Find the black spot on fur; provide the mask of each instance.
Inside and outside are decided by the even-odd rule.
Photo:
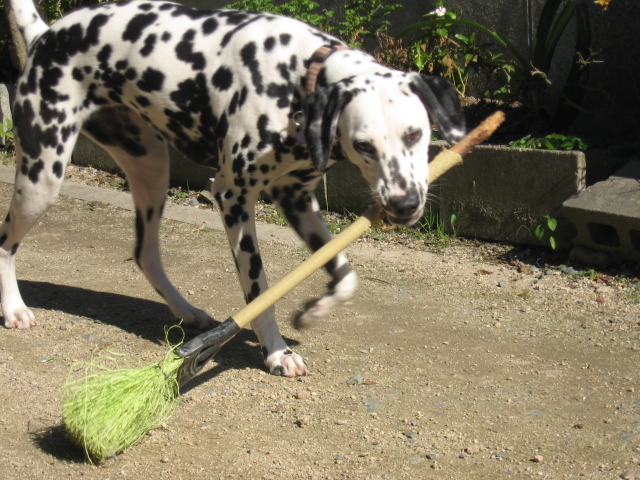
[[[6,234],[2,234],[4,235],[0,236],[0,247],[2,247],[6,241],[8,237],[8,235]]]
[[[264,47],[265,51],[270,52],[274,47],[276,43],[276,39],[274,37],[270,36],[264,42]]]
[[[174,5],[175,9],[171,15],[174,17],[185,16],[193,20],[197,20],[211,15],[211,11],[207,10],[200,10],[192,8],[187,8]]]
[[[24,153],[34,160],[39,157],[44,147],[56,147],[58,144],[58,127],[54,125],[43,130],[36,120],[35,113],[30,101],[27,99],[21,104],[16,104],[13,113],[14,121],[14,125],[22,138],[29,138],[29,142],[22,142],[21,147]]]
[[[139,40],[142,35],[145,28],[157,21],[158,15],[154,13],[147,13],[145,14],[139,14],[133,17],[128,23],[122,36],[122,41],[129,41],[133,43]]]
[[[152,53],[156,43],[157,39],[156,35],[154,34],[149,34],[145,39],[144,43],[144,47],[140,50],[140,54],[144,57],[146,57]]]
[[[262,82],[262,76],[259,69],[259,63],[256,57],[257,49],[255,42],[248,42],[241,50],[241,57],[243,64],[250,70],[252,82],[253,83],[256,94],[262,94],[264,90]]]
[[[228,90],[231,86],[233,82],[233,74],[231,70],[224,66],[220,66],[212,78],[212,82],[214,86],[218,89],[222,91]]]
[[[263,266],[260,254],[255,253],[251,255],[250,260],[249,278],[256,281],[259,277]]]
[[[202,25],[202,31],[204,35],[208,35],[212,33],[216,30],[218,26],[218,21],[214,18],[210,18],[206,20],[205,20]]]
[[[247,234],[248,235],[244,235],[240,242],[240,247],[241,251],[248,253],[255,253],[256,250],[252,236]]]
[[[183,62],[191,64],[192,70],[201,70],[205,67],[206,63],[204,55],[200,52],[194,52],[194,40],[196,32],[192,29],[189,29],[183,36],[181,41],[177,44],[176,49],[177,58]]]
[[[16,254],[19,247],[19,243],[15,243],[12,247],[11,250],[11,255],[15,255]]]
[[[280,38],[280,42],[283,46],[287,46],[290,43],[291,39],[291,35],[289,34],[280,34],[279,40]]]
[[[63,163],[59,161],[55,161],[53,165],[52,171],[54,175],[58,178],[62,178],[64,171]]]
[[[165,79],[165,74],[158,70],[148,67],[143,73],[141,79],[136,83],[139,89],[145,92],[151,92],[161,90]]]
[[[44,169],[44,162],[41,160],[37,160],[31,167],[28,171],[28,177],[31,182],[35,184],[38,183],[40,174]]]

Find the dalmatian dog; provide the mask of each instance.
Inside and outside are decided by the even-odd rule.
[[[15,188],[8,213],[0,229],[0,285],[5,328],[28,329],[36,324],[34,315],[23,302],[16,282],[15,261],[21,240],[37,220],[56,200],[67,164],[79,134],[84,133],[110,153],[127,176],[135,206],[135,260],[151,284],[185,326],[208,330],[216,323],[206,312],[188,303],[168,279],[162,267],[158,232],[169,179],[168,143],[198,163],[208,166],[216,173],[213,187],[247,303],[268,288],[256,236],[254,204],[262,190],[270,195],[311,250],[315,251],[332,238],[321,218],[313,191],[320,178],[336,162],[346,160],[358,165],[375,198],[393,224],[410,225],[422,217],[428,186],[428,150],[432,120],[450,143],[460,140],[466,132],[460,106],[452,85],[438,78],[391,70],[361,51],[347,48],[341,41],[298,21],[269,14],[222,10],[205,11],[163,1],[136,1],[109,3],[77,10],[47,27],[30,0],[9,0],[29,50],[28,63],[18,82],[14,110],[17,165]],[[263,349],[265,365],[273,375],[295,376],[309,373],[303,359],[288,347],[277,328],[273,307],[251,323]],[[355,293],[356,277],[341,253],[325,266],[331,280],[325,294],[307,304],[297,323],[304,326],[324,317]]]

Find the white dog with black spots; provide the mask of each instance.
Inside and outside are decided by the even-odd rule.
[[[391,70],[361,51],[346,48],[341,41],[296,20],[269,14],[222,10],[199,10],[163,1],[136,1],[101,4],[70,13],[48,28],[30,0],[9,0],[29,50],[27,65],[18,82],[14,110],[17,165],[15,188],[10,209],[0,229],[0,284],[4,327],[27,329],[37,324],[34,315],[21,298],[15,275],[16,252],[25,234],[57,198],[68,160],[81,131],[108,151],[126,174],[136,208],[135,261],[177,318],[187,326],[206,330],[216,325],[210,315],[187,302],[167,278],[161,263],[158,232],[169,179],[168,144],[212,170],[216,177],[213,186],[247,303],[268,288],[256,237],[254,204],[263,190],[270,195],[311,250],[317,250],[330,239],[313,192],[321,176],[338,161],[346,160],[358,165],[374,196],[393,224],[410,225],[421,219],[428,189],[428,152],[432,120],[451,143],[461,139],[465,132],[463,117],[453,86],[440,78]],[[278,330],[273,307],[251,323],[263,349],[265,363],[272,374],[288,376],[305,375],[308,371],[303,359],[289,349]],[[331,280],[325,294],[309,303],[296,321],[304,326],[324,317],[355,293],[356,278],[342,253],[325,266]]]

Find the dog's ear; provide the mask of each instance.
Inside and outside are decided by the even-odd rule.
[[[340,88],[337,84],[327,87],[320,87],[306,98],[303,106],[305,118],[305,125],[304,130],[306,141],[314,168],[320,172],[325,172],[334,141],[340,113],[353,97],[352,93]]]
[[[452,144],[459,142],[466,134],[466,124],[459,99],[454,87],[450,82],[440,77],[414,73],[411,80],[410,87],[414,93],[418,96],[424,105],[428,113],[446,140]]]

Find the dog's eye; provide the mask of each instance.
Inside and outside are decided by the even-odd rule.
[[[359,153],[364,154],[372,155],[376,153],[376,149],[372,143],[364,141],[358,141],[354,143],[354,147]]]
[[[422,135],[422,130],[413,130],[406,134],[404,139],[405,143],[407,146],[411,146],[418,142],[421,139]]]

